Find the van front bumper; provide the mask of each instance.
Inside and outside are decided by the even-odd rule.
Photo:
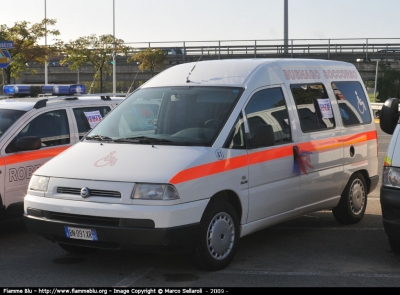
[[[29,231],[37,233],[54,242],[95,248],[112,249],[119,249],[129,247],[137,247],[149,250],[180,250],[183,248],[192,248],[196,237],[199,223],[171,228],[155,228],[151,226],[153,223],[149,220],[135,220],[119,219],[119,224],[111,225],[107,225],[93,224],[95,219],[89,218],[87,222],[75,223],[71,217],[71,222],[48,219],[49,216],[60,216],[57,213],[38,210],[32,214],[31,208],[23,217],[26,226]],[[70,227],[84,229],[91,229],[96,231],[98,240],[92,241],[68,238],[65,232],[65,227]],[[64,215],[66,221],[69,218]],[[98,218],[98,220],[104,220],[104,218]],[[43,217],[39,217],[40,213]]]
[[[382,213],[382,218],[385,231],[389,239],[392,239],[400,242],[400,189],[389,188],[385,187],[381,187],[380,194],[380,198]]]
[[[163,250],[174,250],[174,248],[184,248],[193,246],[202,215],[207,205],[209,200],[202,200],[171,205],[138,205],[102,203],[42,197],[26,194],[24,201],[24,219],[27,229],[55,242],[99,248],[118,249],[128,246],[136,246],[149,248],[157,248],[156,251]],[[66,237],[66,226],[81,229],[91,229],[96,231],[98,241],[74,239]]]

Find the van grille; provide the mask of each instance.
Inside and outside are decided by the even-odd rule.
[[[113,191],[101,190],[90,189],[90,196],[101,197],[121,198],[121,193],[117,191]],[[67,194],[76,195],[80,195],[81,188],[58,187],[57,187],[57,193]]]
[[[60,213],[57,212],[43,211],[43,216],[48,219],[62,221],[70,223],[73,223],[85,225],[111,226],[119,226],[120,224],[120,219],[118,218],[103,217],[93,216],[80,215]]]
[[[150,219],[144,219],[122,218],[109,217],[93,216],[65,213],[46,211],[27,207],[27,214],[32,217],[37,218],[44,218],[50,220],[65,222],[72,224],[76,224],[79,226],[104,226],[115,227],[138,228],[155,228],[155,222]]]

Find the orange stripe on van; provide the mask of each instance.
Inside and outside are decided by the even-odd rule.
[[[377,139],[377,133],[374,129],[374,131],[371,131],[363,133],[355,134],[356,135],[343,136],[343,142],[345,146],[351,145],[362,142],[366,141],[371,140]]]
[[[71,146],[61,146],[63,147],[58,147],[50,148],[35,150],[36,151],[23,152],[8,156],[4,156],[5,163],[0,163],[0,165],[5,165],[5,164],[9,165],[29,161],[40,159],[53,157],[57,155],[65,150]]]
[[[247,156],[239,156],[223,160],[221,160],[214,162],[201,165],[186,169],[179,172],[172,178],[171,177],[170,183],[175,184],[207,176],[225,171],[231,170],[243,167],[248,165],[247,160]]]
[[[247,156],[240,156],[228,159],[205,164],[186,169],[179,172],[170,180],[170,183],[176,184],[219,173],[226,171],[243,167],[247,165],[252,165],[290,156],[293,156],[293,146],[298,146],[300,150],[312,152],[319,152],[341,148],[345,145],[349,145],[375,139],[377,139],[377,135],[376,131],[371,131],[348,136],[317,140],[310,142],[281,146],[258,152],[249,152],[248,156],[249,160],[247,164]]]
[[[337,138],[333,138],[317,140],[311,142],[307,142],[298,144],[300,150],[308,151],[309,152],[333,150],[333,149],[342,148],[343,144],[342,139],[341,137],[335,137]]]
[[[286,146],[278,147],[263,151],[257,152],[249,153],[249,165],[252,165],[277,159],[286,157],[294,155],[293,154],[293,145],[289,145],[291,146]]]

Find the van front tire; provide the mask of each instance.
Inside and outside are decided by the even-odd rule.
[[[353,174],[346,186],[342,194],[338,205],[332,211],[335,218],[338,222],[345,225],[354,224],[360,221],[363,217],[366,209],[367,203],[367,188],[365,180],[361,173]]]
[[[239,237],[239,223],[237,215],[232,206],[227,202],[223,200],[213,200],[208,206],[202,217],[198,234],[192,256],[192,260],[197,267],[202,270],[214,271],[222,269],[230,264],[237,250]]]

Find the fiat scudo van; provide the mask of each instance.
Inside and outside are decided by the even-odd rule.
[[[240,238],[266,227],[318,210],[332,210],[334,218],[342,224],[352,224],[361,221],[367,205],[367,196],[378,184],[377,134],[367,94],[359,74],[352,64],[338,61],[291,59],[246,59],[205,61],[174,66],[162,72],[143,85],[128,97],[78,143],[36,170],[31,179],[24,204],[24,218],[28,229],[56,242],[65,250],[74,253],[89,252],[97,248],[118,249],[124,246],[141,246],[148,250],[153,247],[189,250],[193,260],[200,269],[215,270],[226,267],[234,257]]]

